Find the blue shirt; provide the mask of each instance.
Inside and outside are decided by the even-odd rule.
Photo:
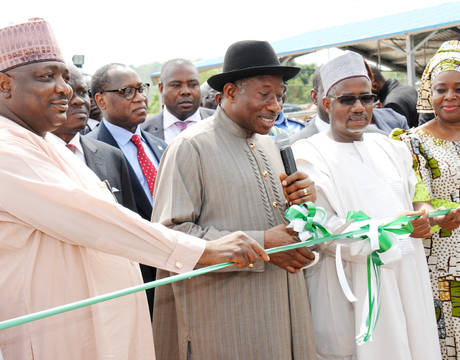
[[[143,138],[139,127],[137,127],[134,133],[113,124],[104,119],[103,120],[104,124],[114,138],[125,157],[133,169],[151,204],[153,204],[153,200],[149,188],[147,181],[144,175],[137,156],[137,146],[131,141],[132,135],[140,135],[145,153],[152,162],[156,169],[158,169],[159,163],[153,152]]]
[[[283,111],[281,111],[278,118],[275,122],[275,126],[292,134],[303,129],[304,125],[301,124],[293,121],[289,121],[285,116]]]

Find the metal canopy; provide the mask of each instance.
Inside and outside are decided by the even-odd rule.
[[[460,1],[429,7],[373,19],[315,30],[276,41],[271,43],[283,64],[294,58],[320,50],[335,47],[344,50],[350,50],[360,53],[364,58],[398,71],[408,73],[408,84],[415,86],[416,77],[420,77],[427,63],[445,40],[460,40]],[[194,64],[200,72],[222,66],[223,56],[214,59],[198,61]],[[151,74],[152,82],[158,83],[160,72]]]

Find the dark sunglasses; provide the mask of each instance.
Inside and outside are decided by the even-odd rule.
[[[361,95],[349,95],[333,96],[329,96],[329,97],[334,99],[338,99],[341,105],[345,105],[349,106],[354,105],[357,99],[359,99],[361,103],[361,104],[366,105],[373,104],[376,100],[378,95],[374,94],[363,94]]]

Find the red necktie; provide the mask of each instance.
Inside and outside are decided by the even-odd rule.
[[[65,146],[71,151],[75,154],[76,152],[76,146],[71,144],[66,144]]]
[[[142,169],[144,175],[147,181],[151,193],[153,196],[154,187],[157,171],[155,167],[151,161],[148,157],[142,145],[141,136],[139,135],[133,135],[131,140],[137,148],[137,152],[138,160]]]

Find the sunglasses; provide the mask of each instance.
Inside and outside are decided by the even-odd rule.
[[[339,100],[340,104],[350,106],[355,104],[356,100],[360,100],[361,104],[366,105],[373,104],[377,99],[377,95],[375,94],[363,94],[361,95],[351,95],[331,96],[328,97]]]

